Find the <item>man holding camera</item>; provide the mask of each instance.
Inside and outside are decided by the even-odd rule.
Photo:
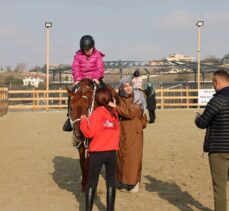
[[[213,187],[214,195],[214,199],[215,211],[227,211],[227,199],[226,188],[228,179],[229,165],[229,73],[221,69],[214,72],[212,82],[213,80],[213,85],[216,92],[213,97],[209,102],[204,110],[203,114],[197,114],[195,121],[196,126],[202,129],[206,129],[205,139],[203,148],[204,152],[208,152],[209,157],[209,161],[212,178]]]

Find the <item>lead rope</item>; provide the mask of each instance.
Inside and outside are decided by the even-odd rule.
[[[95,100],[95,95],[97,87],[94,83],[94,86],[92,98],[92,102],[91,106],[88,110],[88,117],[90,117],[94,108]],[[87,158],[88,154],[89,141],[88,138],[84,138],[84,141],[83,141],[85,149],[85,158]]]
[[[92,104],[90,108],[89,109],[88,116],[89,118],[94,108],[95,100],[95,95],[97,87],[95,84],[94,87],[92,99]]]

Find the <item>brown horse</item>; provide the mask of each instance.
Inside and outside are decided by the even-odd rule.
[[[84,192],[86,191],[87,182],[88,178],[88,162],[87,149],[88,140],[86,140],[80,130],[80,116],[85,114],[89,116],[92,111],[96,105],[94,101],[96,89],[96,85],[89,79],[84,79],[79,82],[79,87],[77,91],[75,93],[67,89],[70,100],[69,108],[70,108],[69,112],[69,116],[73,127],[73,140],[78,149],[80,159],[80,163],[82,175],[82,178],[81,183],[82,187],[81,191]],[[117,102],[118,98],[116,91],[111,87],[112,86],[107,85],[105,86],[110,90],[112,95],[116,100]]]

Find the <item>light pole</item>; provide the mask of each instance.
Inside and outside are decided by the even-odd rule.
[[[196,25],[198,28],[198,60],[197,75],[197,83],[198,95],[198,99],[199,101],[199,97],[200,83],[200,28],[204,26],[204,21],[197,21]],[[199,109],[199,104],[198,107]]]
[[[49,99],[48,101],[49,93],[48,95],[49,87],[49,28],[53,27],[52,26],[52,22],[45,22],[46,32],[46,86],[47,102],[46,100],[47,105],[47,109],[48,109]]]

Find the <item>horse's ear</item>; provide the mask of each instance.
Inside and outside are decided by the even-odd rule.
[[[73,97],[74,93],[75,92],[72,92],[67,86],[66,88],[67,92],[69,97]]]

